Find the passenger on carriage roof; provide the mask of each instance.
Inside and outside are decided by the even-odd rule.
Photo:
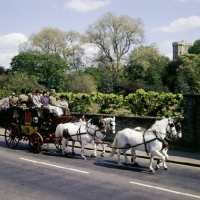
[[[47,97],[47,93],[48,92],[44,91],[42,96],[41,97],[41,102],[44,106],[48,106],[49,102],[49,98]]]
[[[33,106],[35,106],[37,108],[41,108],[41,106],[42,106],[40,93],[42,93],[38,90],[36,90],[35,95],[34,94],[32,100],[33,98]]]
[[[13,108],[17,106],[18,98],[16,97],[14,92],[13,92],[11,97],[9,97],[9,105],[12,109]]]
[[[21,93],[18,97],[18,105],[20,105],[24,103],[28,103],[29,100],[27,95],[25,93],[25,89],[21,89]]]
[[[54,89],[51,89],[50,92],[49,100],[49,104],[48,107],[53,110],[55,116],[59,116],[63,114],[63,112],[60,105],[59,104],[56,99],[55,94],[56,94]]]
[[[58,100],[58,102],[62,109],[64,113],[64,115],[70,115],[70,111],[68,107],[68,103],[65,99],[65,97],[66,96],[62,95],[60,96],[60,100]]]

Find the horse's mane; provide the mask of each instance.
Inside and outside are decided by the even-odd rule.
[[[151,127],[152,130],[155,130],[160,126],[161,122],[162,124],[165,119],[161,119],[163,120],[156,120],[155,122]]]

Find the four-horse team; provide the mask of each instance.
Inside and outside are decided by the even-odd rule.
[[[134,165],[139,165],[136,161],[136,150],[144,151],[148,154],[150,154],[150,164],[149,166],[150,172],[155,172],[152,166],[154,157],[158,157],[159,161],[156,166],[157,170],[161,164],[166,171],[168,169],[166,162],[168,158],[167,151],[169,147],[169,143],[174,139],[181,137],[181,126],[180,121],[170,118],[165,118],[158,120],[147,130],[137,126],[135,129],[126,128],[115,133],[116,122],[115,121],[115,117],[111,117],[103,118],[102,116],[90,118],[86,123],[85,116],[84,116],[78,121],[75,122],[75,117],[69,113],[66,115],[56,115],[53,119],[49,116],[41,117],[38,114],[38,109],[33,107],[24,110],[19,116],[22,118],[19,121],[8,124],[5,130],[5,139],[6,143],[9,148],[16,148],[20,140],[28,140],[30,151],[34,153],[39,153],[44,146],[44,143],[54,143],[57,149],[61,150],[63,155],[68,155],[68,151],[67,144],[70,139],[72,142],[72,154],[75,154],[74,147],[74,142],[79,142],[81,146],[81,158],[86,159],[84,152],[85,145],[89,143],[93,145],[94,150],[91,156],[93,157],[97,157],[97,148],[98,144],[101,144],[103,148],[101,156],[104,156],[107,143],[103,141],[107,133],[115,134],[114,140],[112,144],[110,144],[111,151],[110,156],[114,156],[117,151],[118,159],[118,166],[122,167],[123,165],[120,160],[121,153],[123,153],[125,158],[125,165],[128,165],[129,161],[126,152],[131,149],[132,158],[131,159]]]

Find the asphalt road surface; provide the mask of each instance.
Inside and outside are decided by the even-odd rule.
[[[139,167],[135,167],[131,165],[120,169],[117,165],[117,155],[112,158],[107,154],[102,159],[99,151],[97,158],[90,158],[91,150],[85,150],[86,160],[82,160],[80,156],[80,149],[76,148],[76,155],[63,156],[61,152],[57,151],[53,144],[50,144],[49,148],[44,149],[40,154],[34,154],[29,151],[28,142],[20,142],[16,149],[9,149],[6,145],[3,137],[0,137],[0,200],[52,200],[94,200],[98,199],[107,200],[159,199],[174,199],[179,200],[188,199],[200,199],[200,168],[191,167],[167,163],[170,170],[159,169],[154,173],[149,172],[149,159],[138,158]],[[122,155],[122,162],[124,160]]]

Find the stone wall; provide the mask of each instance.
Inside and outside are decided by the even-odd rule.
[[[200,95],[184,95],[183,101],[184,111],[183,133],[182,143],[181,146],[183,146],[187,149],[193,151],[200,151]]]

